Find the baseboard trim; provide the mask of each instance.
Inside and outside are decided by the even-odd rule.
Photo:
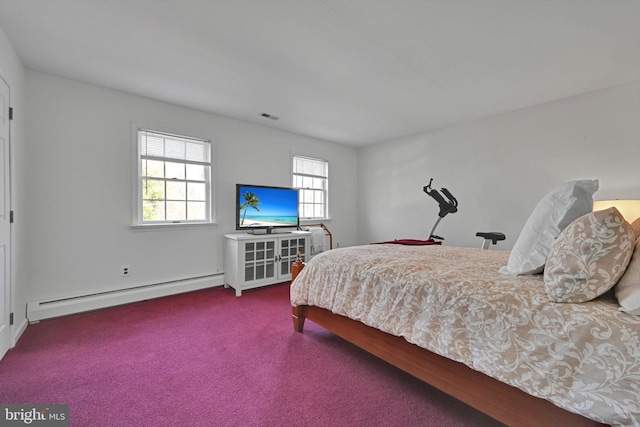
[[[15,346],[22,335],[26,330],[29,324],[27,319],[25,317],[18,327],[14,327],[14,334],[12,338],[11,348]]]
[[[224,285],[224,274],[218,274],[167,282],[114,290],[110,290],[89,294],[64,297],[46,300],[27,302],[27,320],[31,323],[46,319],[130,303],[150,299]]]

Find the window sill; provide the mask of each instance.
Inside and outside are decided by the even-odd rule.
[[[130,225],[131,229],[138,231],[139,230],[149,230],[172,229],[198,228],[217,226],[219,224],[216,222],[188,222],[184,223],[169,223],[147,224],[134,224]]]
[[[311,224],[318,223],[322,222],[322,223],[331,221],[331,218],[327,218],[309,219],[305,219],[301,218],[300,221],[300,226],[304,226],[306,224]]]

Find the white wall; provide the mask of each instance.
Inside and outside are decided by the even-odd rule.
[[[342,245],[356,244],[356,206],[355,193],[357,153],[356,149],[259,126],[33,71],[27,71],[26,98],[29,118],[27,132],[29,166],[27,211],[28,229],[27,237],[29,278],[27,297],[29,301],[83,294],[131,285],[150,284],[223,272],[223,234],[235,231],[235,183],[291,186],[291,152],[327,159],[330,163],[331,205],[332,220],[329,225]],[[211,139],[216,145],[216,206],[218,225],[184,229],[136,231],[130,228],[132,197],[132,122],[158,129]],[[130,265],[133,273],[127,278],[120,278],[120,265]]]
[[[24,103],[24,76],[25,72],[22,64],[3,31],[0,28],[0,75],[6,80],[10,87],[10,102],[14,110],[14,119],[10,124],[11,154],[11,178],[12,196],[11,207],[15,214],[15,221],[11,228],[12,251],[11,266],[12,287],[11,291],[12,309],[14,313],[13,337],[14,343],[26,327],[25,305],[26,301],[26,288],[28,269],[26,262],[28,255],[24,242],[24,238],[26,229],[24,219],[26,197],[25,184],[26,164],[24,131],[26,118]]]
[[[599,178],[602,186],[596,198],[640,198],[640,82],[592,93],[360,149],[342,146],[32,71],[25,72],[4,36],[0,33],[0,71],[9,75],[17,118],[14,124],[14,207],[18,219],[14,225],[14,277],[17,320],[24,319],[24,302],[219,273],[223,270],[222,235],[234,230],[234,184],[238,182],[289,186],[291,152],[330,160],[331,209],[333,238],[343,246],[399,238],[425,238],[437,217],[437,204],[421,190],[432,176],[437,188],[448,187],[460,201],[460,212],[445,218],[437,230],[450,245],[477,246],[481,241],[473,235],[480,230],[502,230],[509,238],[497,247],[509,250],[536,201],[552,187],[570,179]],[[132,122],[213,139],[217,145],[216,202],[218,226],[180,230],[133,231],[129,226],[131,214]],[[132,276],[124,280],[119,274],[120,265],[132,265]]]
[[[640,198],[640,81],[630,84],[566,99],[380,144],[359,150],[358,211],[358,239],[362,243],[401,238],[426,239],[437,217],[438,204],[421,190],[433,176],[435,188],[447,187],[459,201],[459,211],[444,218],[435,232],[445,238],[445,244],[463,246],[479,246],[481,242],[475,231],[503,231],[508,239],[495,248],[510,249],[515,242],[522,226],[539,199],[552,188],[568,180],[597,177],[601,184],[595,199],[622,198]]]

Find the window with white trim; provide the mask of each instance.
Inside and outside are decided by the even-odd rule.
[[[191,137],[170,134],[142,129],[138,129],[138,162],[137,211],[137,225],[152,224],[199,223],[211,222],[211,173],[212,165],[210,141]]]
[[[296,155],[293,155],[293,163],[292,172],[293,187],[299,190],[299,215],[302,220],[309,219],[328,219],[328,161]]]

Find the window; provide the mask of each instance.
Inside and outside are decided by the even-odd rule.
[[[142,129],[138,131],[138,157],[137,224],[151,224],[211,222],[211,143],[205,140],[156,132]]]
[[[328,161],[317,159],[293,155],[293,187],[299,189],[299,214],[301,219],[324,219],[328,218]]]

